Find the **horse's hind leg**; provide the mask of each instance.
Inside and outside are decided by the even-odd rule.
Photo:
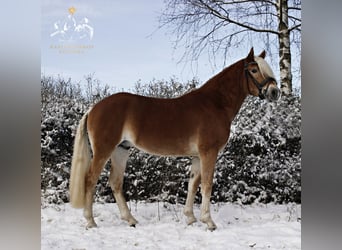
[[[110,175],[110,185],[112,189],[114,196],[120,212],[121,218],[122,219],[128,222],[130,226],[134,226],[137,224],[137,220],[134,218],[129,210],[125,199],[122,190],[124,173],[129,155],[129,151],[123,147],[118,145],[112,154],[111,159],[111,163],[112,165]]]
[[[97,226],[94,220],[93,213],[92,204],[93,206],[93,199],[95,188],[95,186],[98,180],[100,174],[103,169],[105,164],[107,161],[109,157],[108,155],[108,158],[101,157],[100,159],[95,153],[89,169],[89,170],[86,176],[85,183],[85,199],[84,216],[87,220],[87,224],[86,228],[90,228],[95,227]]]
[[[196,219],[193,212],[193,205],[195,198],[196,193],[201,179],[200,166],[200,162],[198,157],[194,157],[192,161],[191,171],[190,176],[190,178],[188,186],[188,193],[184,210],[184,214],[188,217],[188,222],[187,220],[188,225],[192,224],[192,223],[196,222]]]

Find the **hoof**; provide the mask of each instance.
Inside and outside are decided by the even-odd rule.
[[[207,223],[207,229],[212,232],[213,231],[217,228],[217,227],[210,217],[209,218],[207,217],[203,217],[205,218],[201,218],[201,222],[205,223],[206,225]]]
[[[96,228],[97,226],[98,225],[94,222],[90,222],[86,225],[86,229],[92,228]]]
[[[212,232],[216,230],[217,226],[216,228],[216,225],[212,225],[214,226],[208,226],[208,228],[207,229]]]
[[[127,220],[127,221],[129,225],[129,226],[134,227],[136,226],[134,225],[138,224],[138,222],[134,217],[132,217]]]
[[[191,225],[197,221],[198,220],[194,217],[190,218],[188,218],[187,223],[187,225]]]
[[[197,220],[193,213],[192,209],[185,208],[183,212],[184,214],[187,218],[187,225],[190,225],[196,222]]]

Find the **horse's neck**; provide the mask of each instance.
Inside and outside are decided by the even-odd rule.
[[[243,60],[242,60],[226,68],[212,78],[206,83],[202,86],[203,90],[203,93],[206,93],[206,95],[211,96],[214,101],[220,106],[225,108],[235,116],[239,110],[243,102],[247,95],[246,89],[243,87],[244,81],[243,64]]]

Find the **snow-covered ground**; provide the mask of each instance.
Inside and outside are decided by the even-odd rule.
[[[182,213],[183,205],[174,205],[166,203],[140,203],[130,203],[132,213],[139,222],[135,228],[129,227],[124,221],[120,220],[116,204],[94,204],[94,215],[99,228],[85,229],[85,220],[80,209],[72,209],[69,204],[61,205],[50,205],[41,209],[41,249],[85,249],[89,250],[108,249],[168,249],[172,250],[179,249],[270,249],[301,249],[301,205],[293,204],[284,205],[264,204],[243,206],[228,203],[211,205],[212,216],[218,227],[216,231],[212,232],[208,231],[203,223],[197,222],[190,226],[186,225],[185,218]],[[195,216],[199,217],[199,206],[195,205]]]

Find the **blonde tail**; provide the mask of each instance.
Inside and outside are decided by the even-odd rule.
[[[87,130],[86,125],[87,123],[88,111],[82,118],[78,126],[75,138],[74,145],[70,178],[70,202],[72,207],[77,208],[83,208],[85,204],[85,177],[90,165],[91,156],[90,147],[88,141]]]

